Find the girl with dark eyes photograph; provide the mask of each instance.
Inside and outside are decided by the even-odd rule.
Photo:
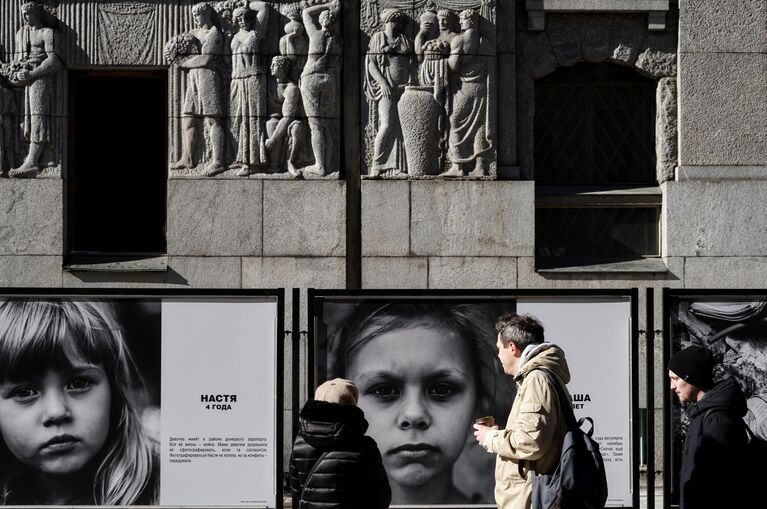
[[[392,490],[392,505],[482,504],[492,503],[494,458],[471,448],[472,423],[477,417],[492,414],[501,422],[504,413],[513,399],[513,384],[504,383],[494,348],[495,338],[492,321],[482,304],[459,304],[435,301],[414,301],[386,302],[362,302],[339,324],[328,324],[327,363],[327,378],[341,377],[351,379],[359,388],[359,405],[370,424],[369,434],[379,445]]]
[[[139,406],[144,390],[142,380],[111,305],[101,301],[14,299],[0,300],[0,505],[150,505],[158,502],[159,486],[159,462],[155,443],[145,433]]]

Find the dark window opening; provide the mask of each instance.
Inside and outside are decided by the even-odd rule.
[[[599,64],[579,64],[569,68],[561,68],[550,75],[535,82],[535,105],[534,148],[536,195],[536,265],[541,268],[562,266],[588,265],[592,259],[617,260],[660,256],[660,227],[661,195],[657,184],[655,145],[655,81],[641,76],[632,69],[605,63]]]
[[[603,257],[622,257],[633,258],[647,256],[658,256],[659,234],[657,226],[660,212],[658,208],[642,207],[644,208],[550,208],[538,209],[536,215],[536,255],[546,257],[585,257],[592,256],[596,253]]]
[[[71,71],[69,77],[69,157],[66,177],[67,203],[67,250],[70,257],[81,255],[129,255],[148,256],[166,253],[167,133],[167,71]]]
[[[633,70],[610,64],[580,64],[570,68],[562,68],[535,83],[535,179],[537,183],[554,184],[657,184],[655,169],[655,81],[641,76]]]

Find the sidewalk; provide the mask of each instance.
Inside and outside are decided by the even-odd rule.
[[[655,509],[663,509],[663,487],[656,487],[654,497]],[[646,489],[642,488],[640,491],[640,504],[639,509],[646,509],[648,506],[647,502],[648,500]],[[292,502],[290,497],[284,497],[284,508],[287,509],[292,508]]]

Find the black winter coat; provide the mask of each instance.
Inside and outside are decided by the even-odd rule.
[[[361,409],[357,407],[312,400],[307,402],[299,415],[299,433],[294,444],[289,467],[289,477],[291,492],[300,500],[298,509],[387,509],[391,500],[391,490],[376,442],[365,434],[368,424]]]
[[[701,400],[688,406],[687,413],[690,420],[683,452],[680,482],[681,493],[680,502],[680,509],[700,509],[734,507],[745,507],[743,498],[749,486],[744,483],[746,476],[745,448],[748,440],[742,418],[747,412],[746,400],[736,381],[729,379],[717,384],[705,394]]]

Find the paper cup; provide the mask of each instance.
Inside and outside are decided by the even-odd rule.
[[[495,421],[493,416],[482,416],[484,417],[480,417],[475,420],[475,424],[484,425],[482,426],[492,427],[495,425]]]

